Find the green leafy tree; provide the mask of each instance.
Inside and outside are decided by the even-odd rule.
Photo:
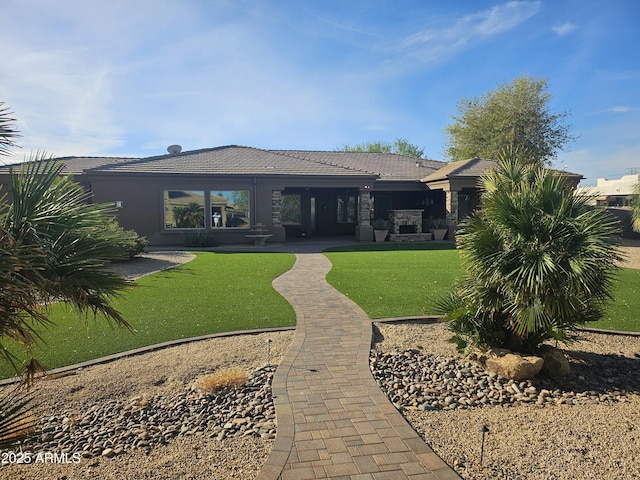
[[[472,347],[503,347],[522,352],[534,351],[546,339],[568,340],[570,331],[576,326],[601,318],[604,305],[610,297],[613,276],[619,256],[618,250],[612,245],[612,236],[619,231],[617,222],[603,211],[589,208],[586,196],[575,195],[562,175],[532,163],[512,151],[499,157],[499,166],[483,175],[481,182],[482,196],[480,208],[461,223],[457,238],[458,244],[467,272],[454,291],[439,307],[455,335],[454,340],[461,350]]]
[[[342,151],[351,152],[389,153],[418,158],[423,158],[424,153],[424,149],[410,143],[406,139],[398,138],[393,143],[377,141],[373,142],[367,142],[354,145],[355,146],[345,145],[339,149]]]
[[[448,139],[445,156],[453,161],[464,160],[475,157],[495,159],[504,148],[512,148],[528,152],[532,161],[547,164],[557,156],[558,151],[563,150],[567,144],[576,138],[570,134],[570,126],[565,123],[568,113],[564,112],[553,113],[550,109],[551,96],[547,91],[547,84],[545,80],[538,80],[524,75],[509,83],[500,85],[494,90],[471,99],[463,98],[457,103],[457,114],[451,118],[455,121],[445,128]]]

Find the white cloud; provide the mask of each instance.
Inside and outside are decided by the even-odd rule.
[[[629,113],[638,109],[630,106],[624,105],[616,105],[606,108],[590,113],[593,117],[594,115],[611,114],[618,114]]]
[[[540,9],[540,2],[513,1],[499,5],[487,10],[464,16],[448,26],[426,29],[418,32],[404,39],[397,47],[400,51],[405,51],[425,61],[433,61],[453,54],[464,49],[474,47],[478,42],[511,30],[538,13]]]
[[[628,173],[628,169],[640,168],[640,146],[632,145],[613,145],[609,146],[584,148],[562,154],[556,163],[556,167],[566,165],[568,171],[582,174],[586,179],[581,181],[581,186],[591,186],[595,185],[598,178],[617,179]]]
[[[606,110],[607,112],[614,113],[626,113],[630,111],[631,111],[631,107],[627,106],[615,106]]]
[[[19,53],[4,60],[5,69],[0,74],[0,95],[15,113],[18,126],[23,136],[21,143],[28,150],[45,149],[55,154],[68,154],[72,148],[76,154],[89,154],[91,149],[87,145],[92,145],[96,152],[110,145],[118,143],[121,130],[115,123],[109,107],[111,100],[111,73],[109,67],[98,62],[90,62],[83,58],[83,49],[55,49],[39,52],[24,50],[18,45],[12,45],[12,51]]]
[[[553,27],[552,30],[557,34],[561,36],[565,35],[571,32],[576,29],[576,25],[572,23],[564,23],[564,24],[557,26]]]
[[[4,47],[12,53],[0,72],[0,96],[15,113],[25,149],[45,149],[59,156],[116,154],[133,149],[161,154],[170,143],[181,143],[188,149],[228,143],[253,143],[255,138],[276,145],[307,142],[311,145],[331,137],[338,139],[346,129],[385,121],[375,107],[370,86],[374,80],[363,71],[353,73],[326,68],[314,70],[291,61],[287,54],[269,40],[274,33],[262,18],[249,18],[243,13],[227,16],[219,4],[206,12],[219,20],[202,23],[193,4],[186,4],[173,25],[165,2],[145,21],[138,6],[119,23],[119,8],[65,10],[50,18],[51,25],[35,22],[34,27],[42,37],[38,43],[25,35],[0,34]],[[67,25],[64,35],[54,34],[59,20]]]

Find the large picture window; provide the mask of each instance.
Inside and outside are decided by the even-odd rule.
[[[170,229],[200,229],[205,227],[204,220],[204,191],[186,190],[164,190],[164,206],[165,228]]]
[[[233,191],[211,191],[210,196],[211,222],[212,228],[250,228],[249,197],[249,190],[235,190]]]

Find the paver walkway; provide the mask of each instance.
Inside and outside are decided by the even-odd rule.
[[[331,263],[324,255],[317,253],[297,254],[295,267],[272,282],[274,286],[293,306],[297,320],[296,336],[290,349],[278,368],[273,380],[273,392],[277,418],[277,436],[270,454],[257,480],[295,480],[337,478],[366,480],[401,479],[460,479],[458,475],[429,448],[404,419],[378,387],[369,369],[369,356],[372,334],[371,320],[356,304],[326,283],[325,277],[331,268]]]

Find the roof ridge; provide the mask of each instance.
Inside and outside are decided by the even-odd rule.
[[[341,164],[323,161],[292,154],[291,152],[304,152],[327,153],[341,153],[343,152],[333,151],[309,150],[266,150],[272,153],[302,160],[318,164],[331,166],[343,168],[346,170],[365,173],[372,175],[380,176],[378,173],[368,170],[361,169]],[[343,153],[349,153],[348,151]]]
[[[129,164],[141,164],[164,158],[177,157],[184,157],[210,151],[220,150],[228,148],[254,148],[252,147],[245,147],[237,145],[223,145],[225,146],[210,147],[193,150],[185,151],[173,154],[168,152],[164,154],[145,157],[137,157],[131,158]],[[104,165],[106,166],[92,168],[86,170],[108,170],[116,165]],[[100,156],[95,158],[101,158]]]
[[[62,161],[66,159],[117,159],[134,160],[142,157],[113,156],[109,156],[81,155],[74,155],[72,156],[66,156],[58,157],[54,156],[53,159],[55,161]]]

